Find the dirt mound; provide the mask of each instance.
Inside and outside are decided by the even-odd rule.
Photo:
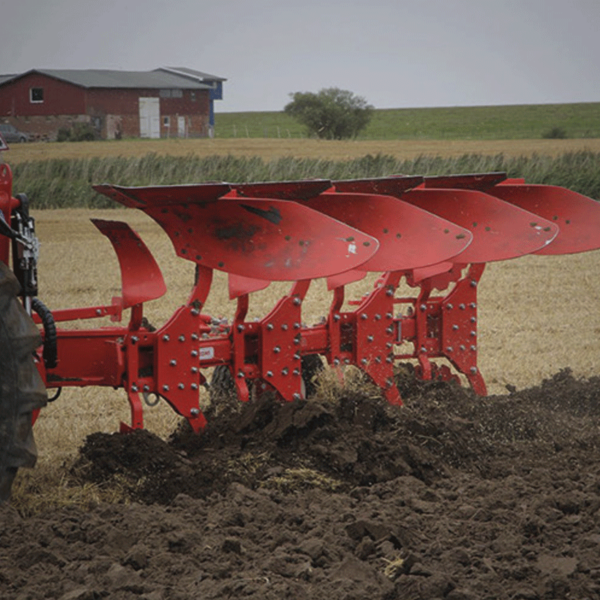
[[[399,409],[366,394],[354,393],[330,404],[319,400],[281,404],[268,397],[215,417],[201,437],[182,427],[166,442],[143,430],[127,436],[99,434],[89,436],[75,469],[80,478],[109,485],[112,480],[131,491],[132,505],[103,505],[86,512],[72,507],[23,520],[10,507],[0,511],[0,597],[9,599],[46,597],[81,600],[105,597],[159,599],[247,597],[264,598],[446,598],[450,600],[489,598],[600,598],[600,379],[577,380],[565,370],[538,387],[484,399],[454,385],[402,379],[399,383],[406,405]]]

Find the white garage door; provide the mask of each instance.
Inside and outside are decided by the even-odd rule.
[[[160,98],[144,98],[140,97],[139,100],[140,137],[145,138],[160,138]]]

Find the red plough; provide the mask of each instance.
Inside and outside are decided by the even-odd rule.
[[[478,368],[477,286],[486,264],[530,254],[557,254],[588,251],[600,247],[600,207],[596,202],[562,188],[529,185],[497,173],[443,177],[393,177],[345,181],[318,180],[251,184],[209,184],[143,187],[94,186],[97,191],[126,206],[144,211],[167,232],[178,256],[197,264],[197,280],[187,301],[158,330],[147,326],[143,313],[144,303],[162,296],[166,289],[160,269],[141,239],[123,222],[94,220],[95,225],[112,242],[122,271],[122,295],[109,305],[44,313],[34,318],[44,325],[44,360],[40,351],[39,368],[47,388],[96,385],[125,388],[131,408],[131,424],[122,426],[125,430],[144,427],[142,395],[163,398],[199,432],[206,422],[199,405],[201,387],[209,385],[203,372],[212,367],[228,368],[241,401],[249,400],[252,388],[274,391],[284,401],[304,398],[303,359],[316,355],[337,369],[350,364],[362,370],[392,404],[402,404],[394,379],[394,366],[400,361],[414,361],[422,379],[466,380],[478,394],[486,394],[485,382]],[[237,304],[232,323],[218,323],[204,311],[215,269],[228,273],[230,298]],[[331,297],[329,312],[318,325],[305,326],[301,317],[311,280],[326,278]],[[0,206],[6,219],[0,230],[0,240],[12,237],[18,254],[17,221],[27,219],[10,190],[10,171],[4,168],[0,192]],[[276,281],[291,281],[290,291],[260,320],[247,319],[251,294]],[[53,326],[61,321],[110,315],[118,323],[126,310],[130,310],[129,323],[100,329],[66,330]],[[346,286],[365,277],[369,273],[379,273],[371,292],[344,309]],[[397,290],[404,280],[415,292],[400,298]],[[0,246],[0,260],[8,264],[8,245]]]

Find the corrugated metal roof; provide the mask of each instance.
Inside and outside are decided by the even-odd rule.
[[[162,89],[194,89],[199,90],[210,89],[210,85],[203,84],[187,77],[166,71],[124,71],[95,69],[81,70],[57,69],[35,69],[28,73],[37,72],[52,77],[86,88],[106,88],[133,89],[137,88]]]

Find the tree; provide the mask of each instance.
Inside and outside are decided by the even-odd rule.
[[[374,107],[368,104],[364,98],[356,95],[349,91],[336,88],[321,89],[318,93],[306,92],[296,92],[289,95],[293,99],[284,108],[284,112],[294,118],[307,127],[309,135],[315,135],[320,138],[338,140],[356,137],[369,123]]]

